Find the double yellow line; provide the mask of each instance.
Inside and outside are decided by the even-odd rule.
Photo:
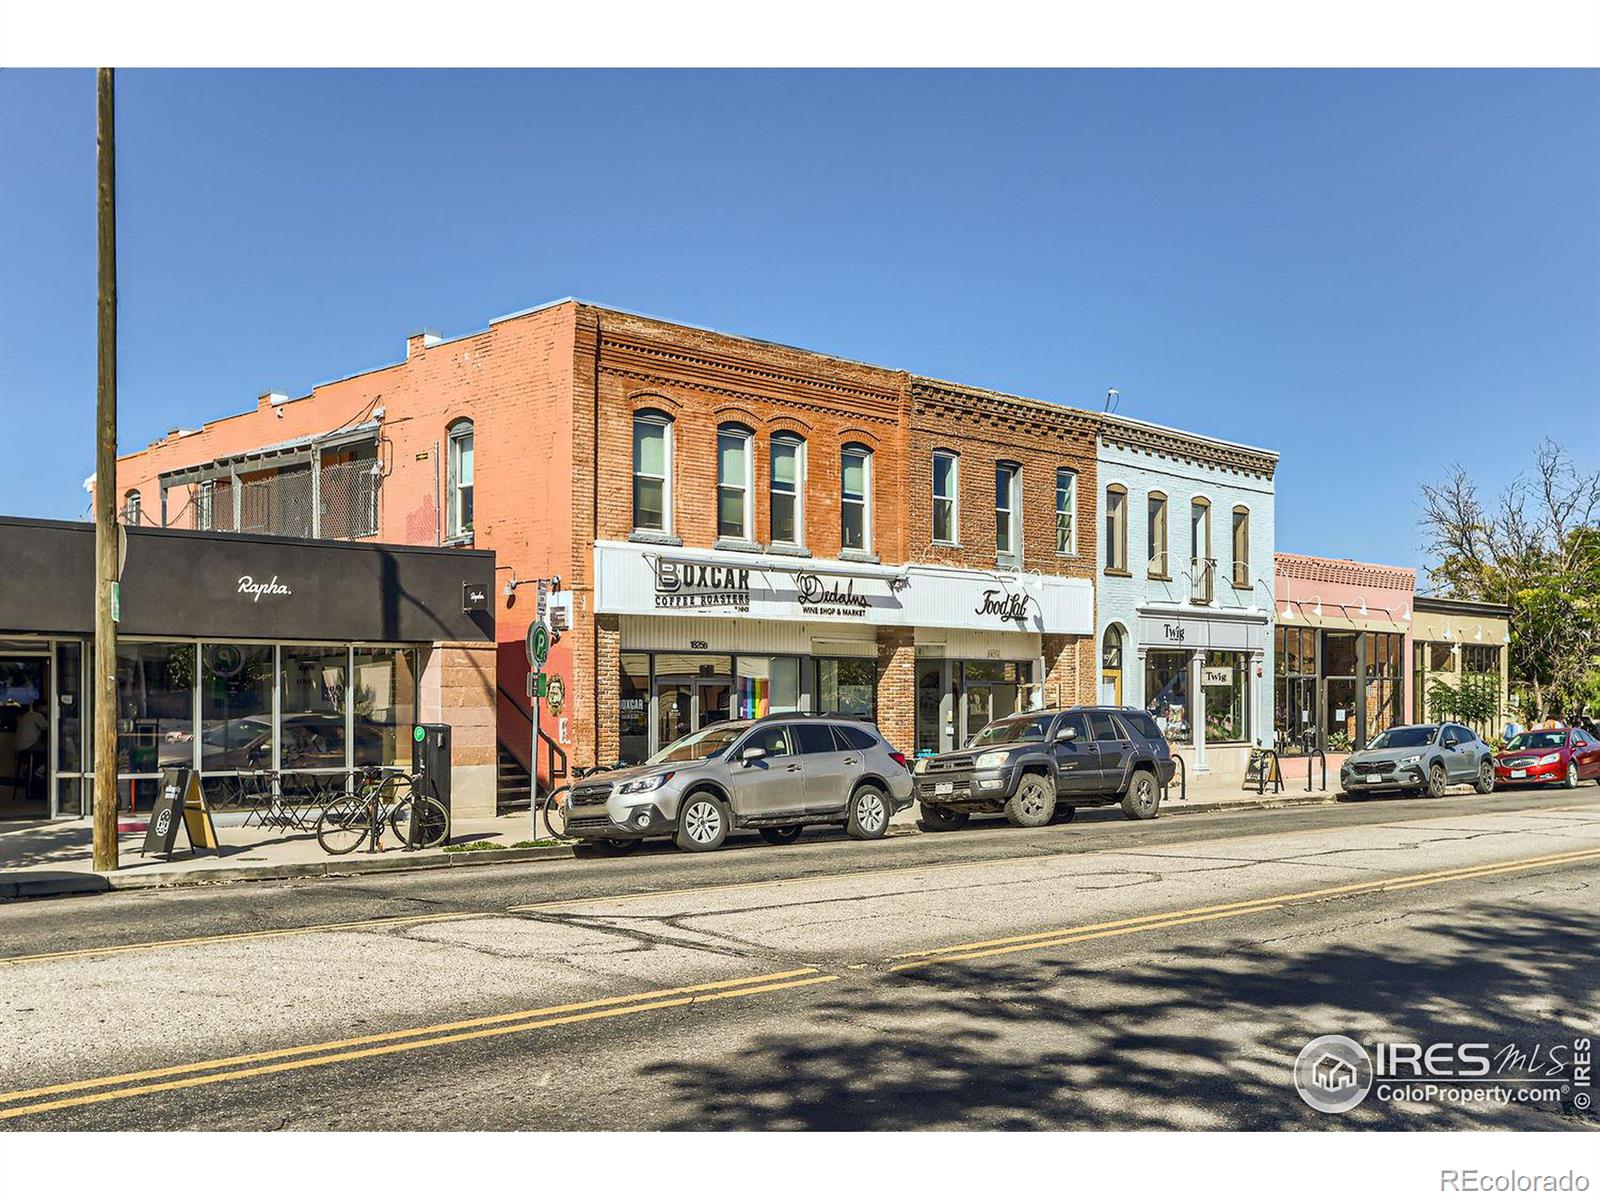
[[[787,971],[561,1005],[174,1066],[127,1073],[0,1094],[0,1120],[176,1090],[262,1076],[589,1021],[833,982],[839,978],[810,967]]]
[[[1600,858],[1600,849],[1591,849],[1371,881],[1161,913],[983,941],[956,944],[894,956],[890,972],[901,972],[929,965],[993,957],[1152,930],[1225,919],[1267,911],[1302,902],[1402,890]]]

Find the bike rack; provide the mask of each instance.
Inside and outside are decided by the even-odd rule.
[[[1182,756],[1175,753],[1171,756],[1178,769],[1176,773],[1179,783],[1179,800],[1187,800],[1187,770],[1185,761]],[[1162,800],[1164,804],[1170,791],[1170,782],[1163,784]]]
[[[1307,759],[1307,792],[1313,792],[1313,777],[1312,772],[1313,760],[1321,758],[1321,782],[1323,791],[1327,791],[1327,756],[1325,752],[1319,749],[1308,753]]]

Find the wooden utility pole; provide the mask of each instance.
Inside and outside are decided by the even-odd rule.
[[[104,67],[97,72],[98,110],[98,359],[95,476],[96,573],[94,681],[94,797],[93,862],[96,871],[112,871],[118,867],[117,814],[117,708],[116,685],[117,655],[114,595],[119,573],[119,532],[116,519],[117,386],[116,381],[117,319],[116,280],[114,92],[114,70]]]

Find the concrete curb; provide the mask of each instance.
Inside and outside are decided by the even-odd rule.
[[[567,859],[575,857],[571,846],[452,852],[431,851],[420,855],[396,854],[367,861],[355,858],[313,862],[159,871],[107,876],[89,872],[40,872],[37,876],[9,879],[0,872],[0,899],[23,899],[243,882],[345,877]],[[1332,804],[1337,802],[1333,794],[1297,794],[1287,791],[1277,795],[1248,794],[1235,799],[1170,803],[1162,808],[1173,815]],[[921,835],[914,823],[890,831],[896,837]]]

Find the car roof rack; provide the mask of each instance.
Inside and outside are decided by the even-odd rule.
[[[791,710],[782,712],[770,713],[758,718],[745,718],[753,723],[790,719],[827,719],[857,722],[875,726],[875,718],[834,711],[806,710]]]

